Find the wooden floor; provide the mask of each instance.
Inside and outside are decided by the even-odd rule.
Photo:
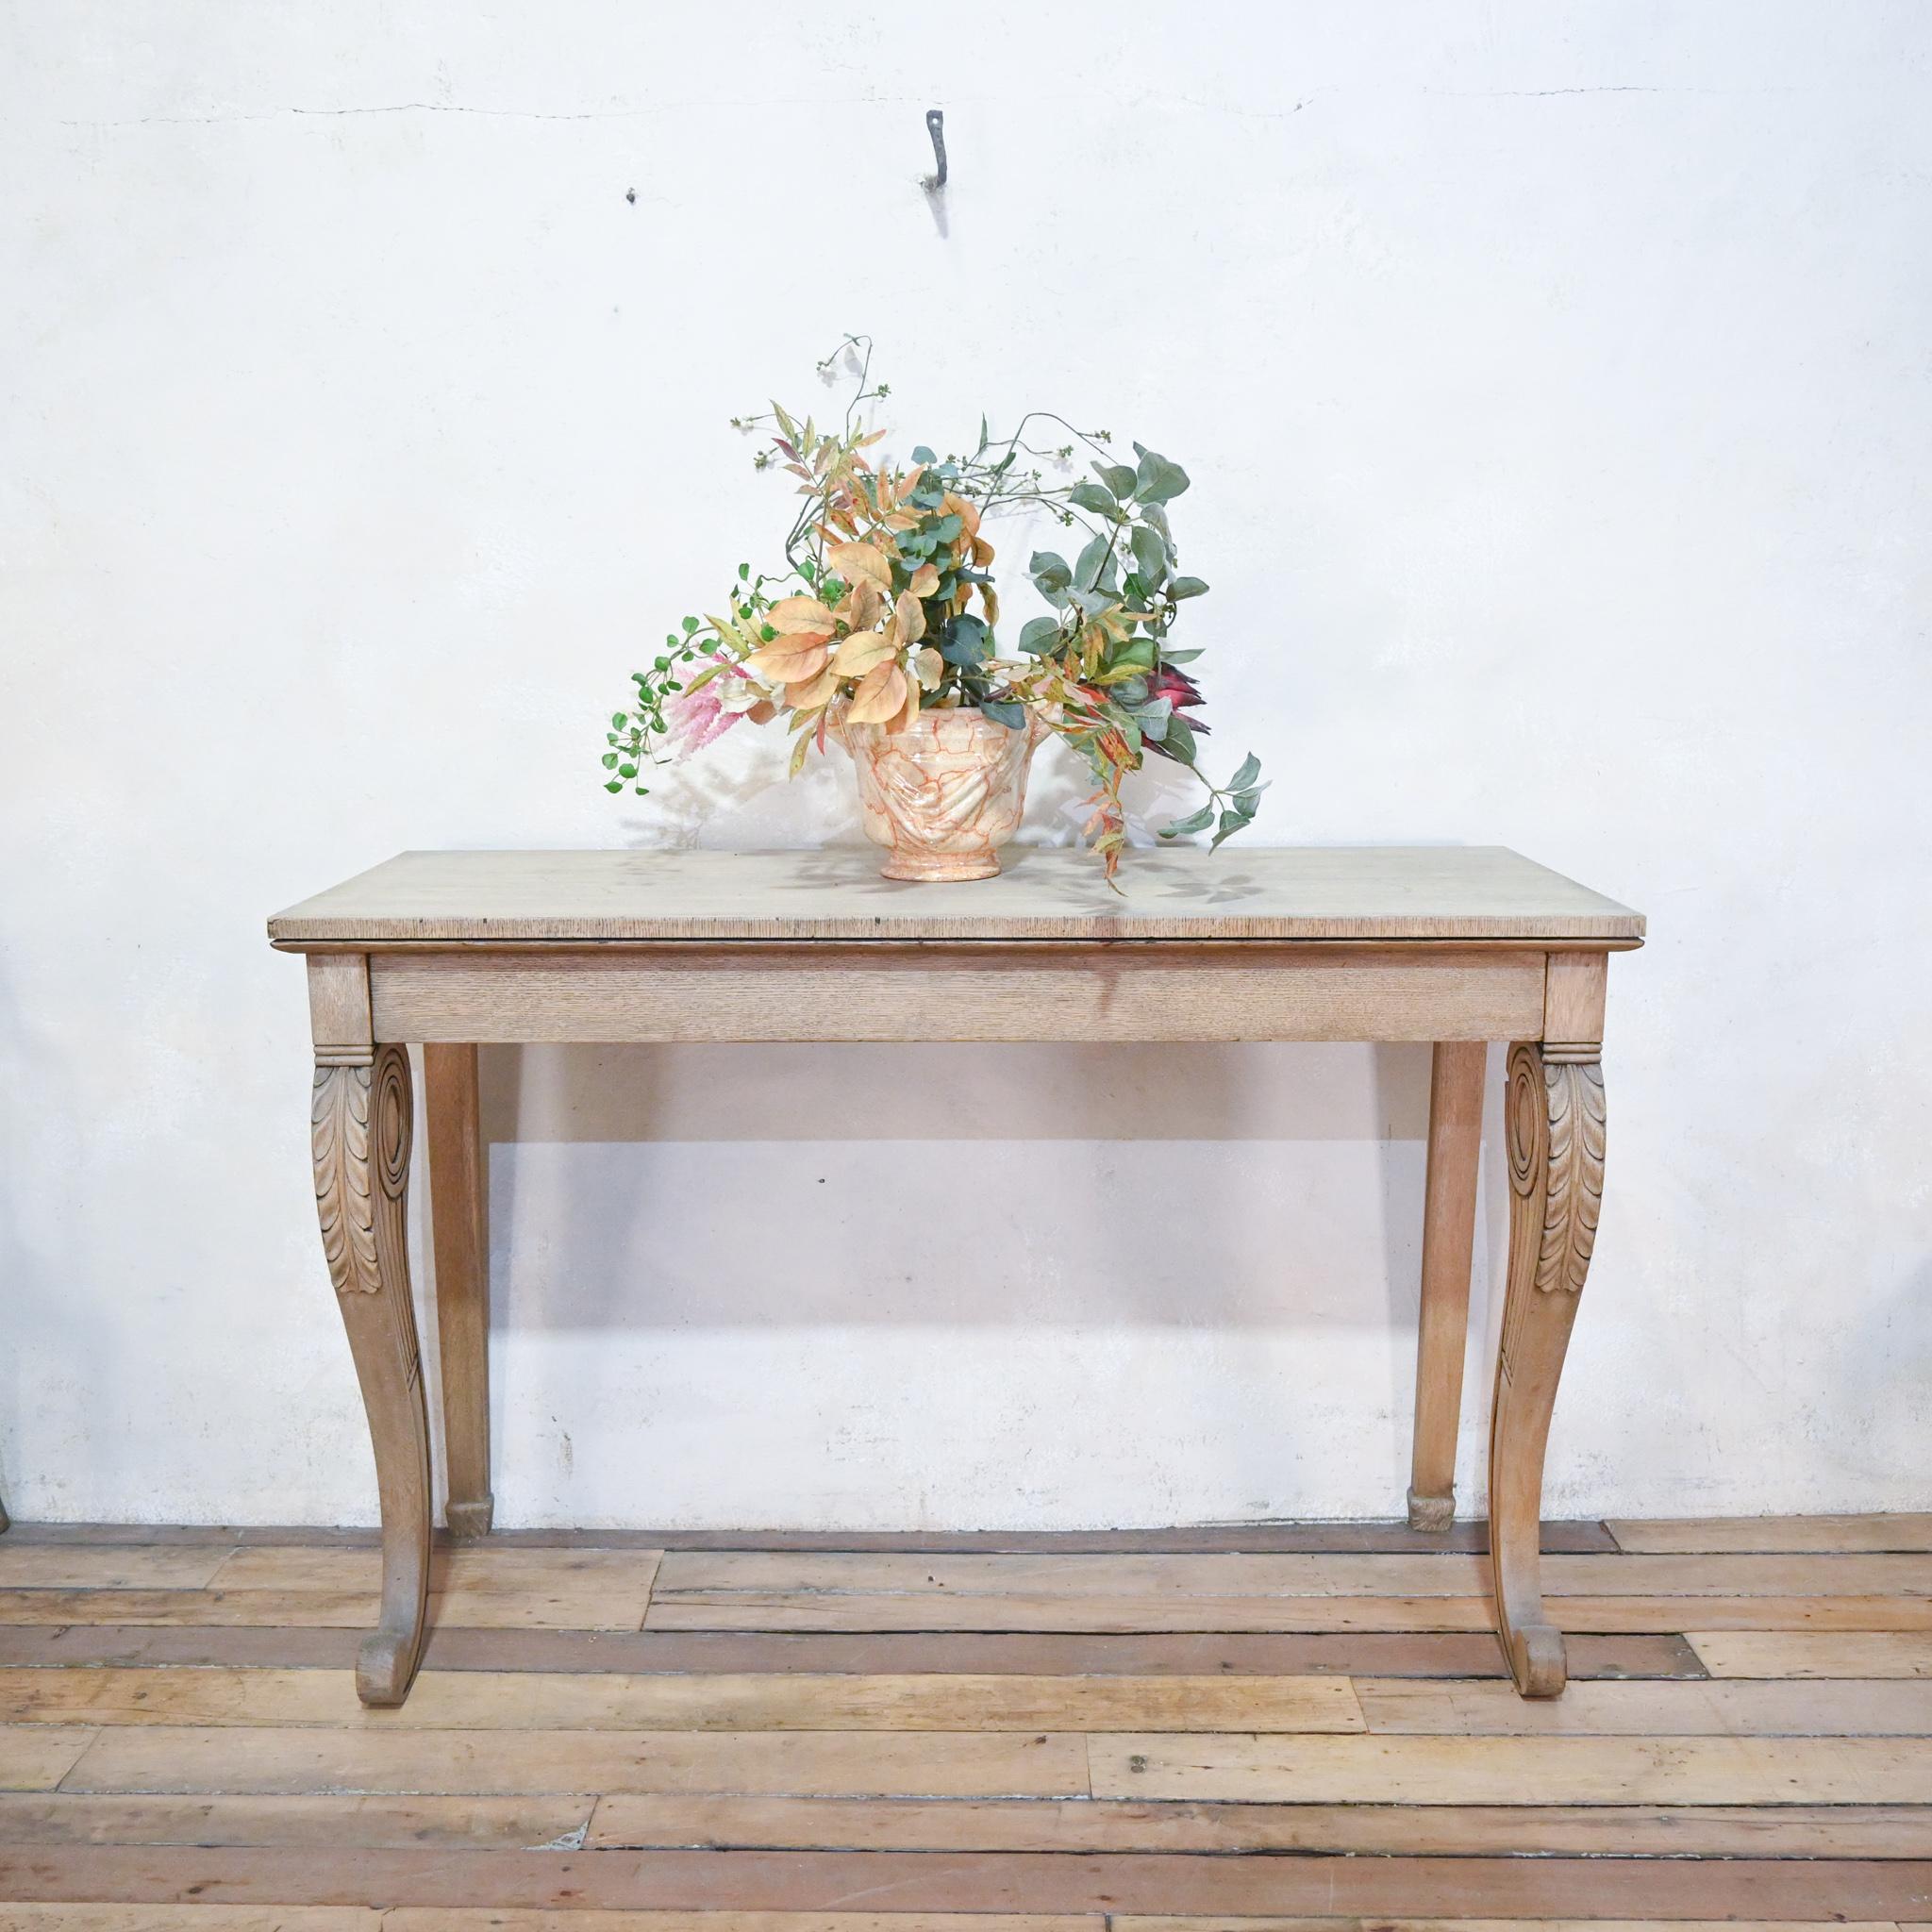
[[[1544,1582],[1571,1636],[1572,1688],[1555,1704],[1518,1701],[1489,1634],[1480,1526],[1436,1540],[1374,1524],[1029,1538],[503,1536],[443,1557],[427,1666],[405,1709],[373,1714],[357,1706],[349,1671],[376,1575],[366,1534],[19,1525],[0,1540],[0,1928],[327,1932],[1281,1932],[1283,1928],[1690,1922],[1932,1924],[1932,1516],[1548,1525]]]

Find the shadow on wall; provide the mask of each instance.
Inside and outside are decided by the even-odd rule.
[[[493,1321],[500,1326],[589,1329],[890,1323],[1405,1328],[1416,1320],[1430,1056],[1426,1045],[751,1045],[487,1048],[482,1053],[483,1124],[490,1154]]]

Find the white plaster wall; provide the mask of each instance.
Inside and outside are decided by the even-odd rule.
[[[744,732],[642,809],[598,789],[598,731],[632,664],[786,514],[724,424],[768,394],[810,395],[812,362],[849,326],[875,331],[906,445],[1041,403],[1156,444],[1193,472],[1178,530],[1214,595],[1194,610],[1221,752],[1259,751],[1274,774],[1259,840],[1506,841],[1648,910],[1654,942],[1611,974],[1609,1198],[1550,1458],[1558,1512],[1925,1507],[1932,1500],[1927,523],[1932,14],[1913,4],[1003,5],[923,9],[563,0],[551,8],[18,1],[0,25],[1,838],[0,1488],[23,1517],[367,1521],[375,1491],[351,1370],[311,1224],[302,974],[262,942],[267,911],[404,846],[854,841],[845,772],[783,784],[777,748]],[[1404,1486],[1427,1060],[1422,1049],[932,1050],[491,1052],[500,1519],[508,1523],[1064,1525],[1396,1511]],[[942,233],[919,188],[927,105],[945,106],[953,165]],[[1502,1207],[1489,1170],[1477,1298],[1492,1321]],[[959,1207],[936,1226],[892,1183],[940,1174]],[[1040,835],[1072,787],[1041,782]]]

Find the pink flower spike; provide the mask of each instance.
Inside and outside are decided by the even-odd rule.
[[[712,683],[680,696],[672,705],[673,734],[678,743],[674,761],[681,762],[712,742],[741,719],[741,713],[724,712]]]

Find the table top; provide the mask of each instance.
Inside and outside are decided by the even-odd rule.
[[[1120,894],[1108,888],[1092,855],[1073,849],[1009,848],[998,877],[963,883],[912,883],[883,880],[870,847],[750,853],[710,851],[407,852],[272,917],[268,936],[279,947],[706,941],[1033,941],[1206,940],[1586,942],[1622,949],[1642,942],[1643,916],[1504,847],[1392,846],[1135,850],[1123,858]]]

